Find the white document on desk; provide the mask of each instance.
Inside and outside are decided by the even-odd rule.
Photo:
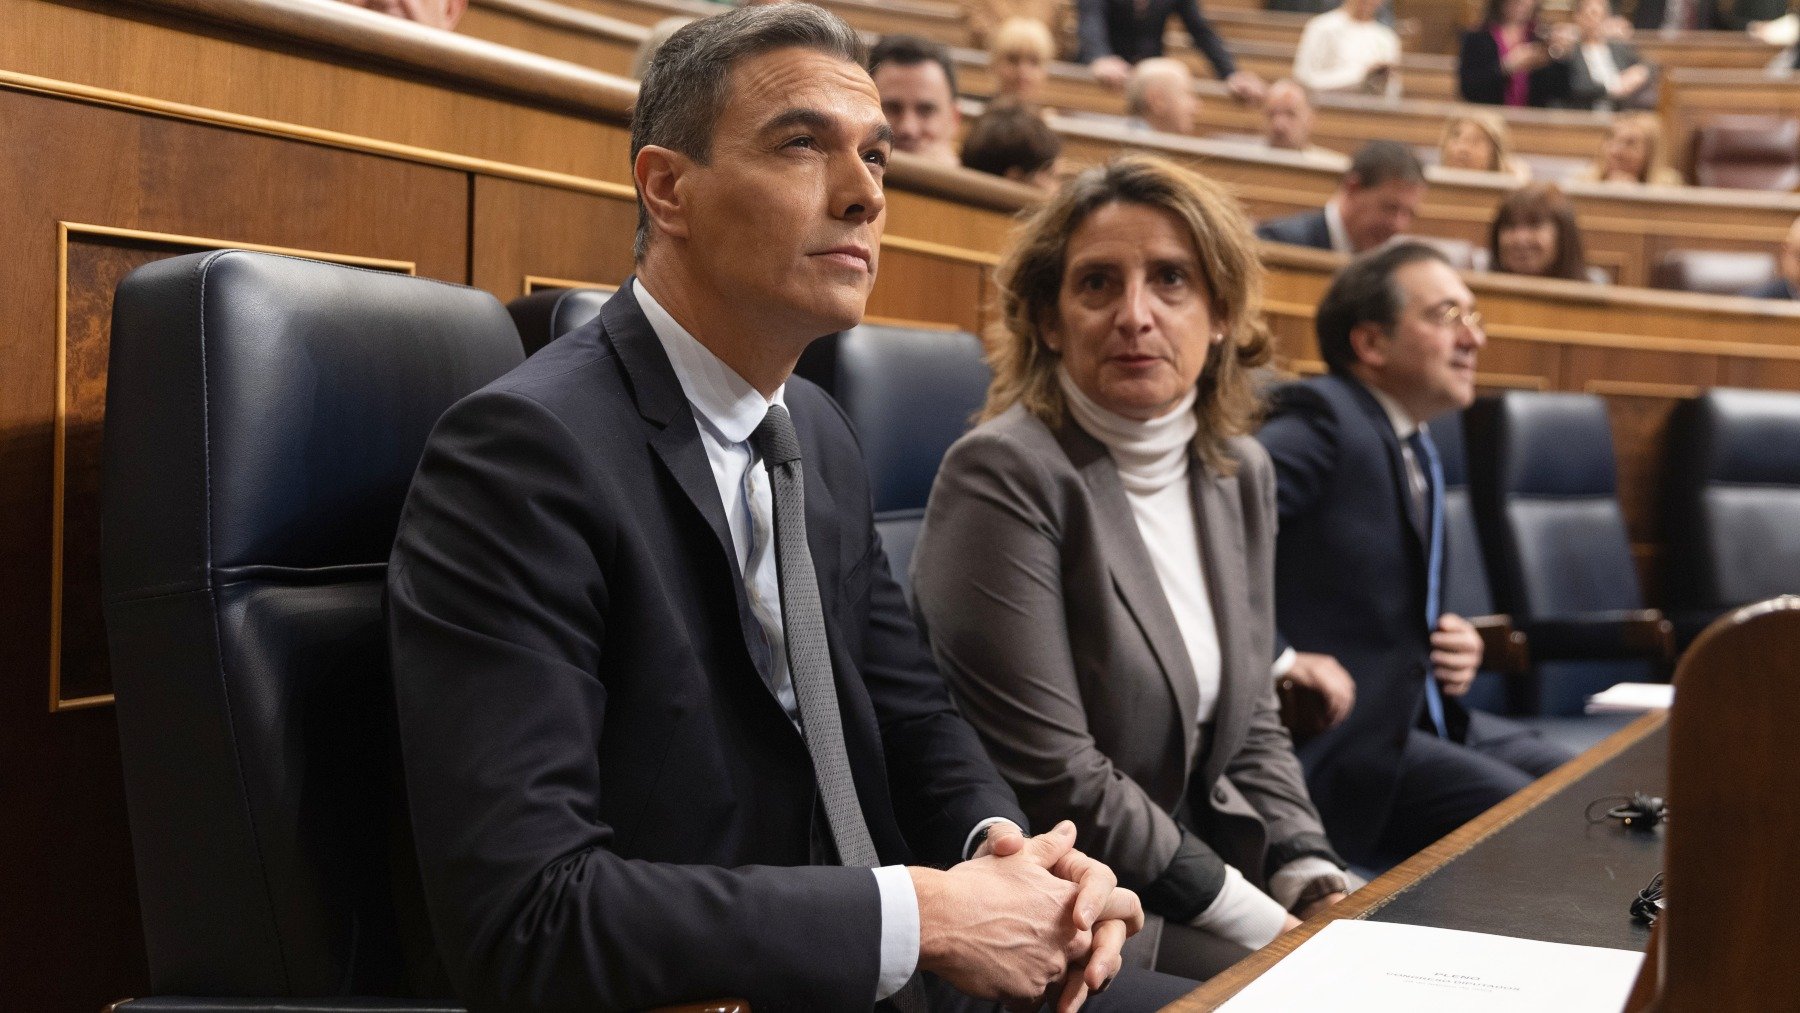
[[[1411,925],[1346,919],[1331,922],[1220,1008],[1221,1013],[1291,1013],[1303,1010],[1331,1010],[1337,1013],[1441,1013],[1452,1010],[1462,1013],[1616,1013],[1623,1007],[1644,956],[1640,953]]]

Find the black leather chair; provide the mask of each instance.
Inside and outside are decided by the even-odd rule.
[[[1664,511],[1669,595],[1679,638],[1685,643],[1729,609],[1782,594],[1800,593],[1800,393],[1715,389],[1676,407],[1669,427],[1668,492]]]
[[[153,997],[131,1001],[128,1010],[441,1010],[453,1008],[432,944],[417,880],[397,754],[383,612],[386,563],[402,502],[428,433],[446,406],[522,361],[520,341],[503,307],[485,292],[434,281],[258,253],[223,251],[162,260],[133,272],[118,289],[113,322],[102,494],[104,604],[131,829]]]
[[[613,290],[590,288],[544,289],[512,301],[505,307],[513,319],[527,355],[533,354],[554,339],[595,319]]]
[[[1603,399],[1587,394],[1511,392],[1478,401],[1468,414],[1472,490],[1497,604],[1527,636],[1536,665],[1533,691],[1528,694],[1527,710],[1556,715],[1580,714],[1585,697],[1616,682],[1664,678],[1673,646],[1672,629],[1659,611],[1645,609],[1616,492],[1616,467],[1610,428]]]
[[[1463,702],[1473,707],[1497,713],[1516,712],[1525,709],[1523,676],[1530,668],[1525,636],[1515,629],[1510,616],[1498,613],[1491,591],[1487,566],[1468,485],[1468,470],[1462,415],[1458,410],[1430,420],[1429,428],[1440,457],[1445,485],[1445,561],[1442,610],[1468,618],[1482,635],[1484,643],[1483,667]]]
[[[979,339],[965,332],[867,325],[816,340],[802,357],[795,373],[819,384],[843,406],[857,432],[871,476],[876,523],[897,580],[910,592],[909,564],[936,471],[948,447],[967,430],[985,398],[990,375]]]

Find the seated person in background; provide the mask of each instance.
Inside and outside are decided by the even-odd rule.
[[[1307,21],[1297,45],[1293,68],[1293,78],[1315,92],[1344,91],[1398,97],[1401,91],[1399,68],[1402,47],[1397,32],[1375,19],[1381,0],[1346,0],[1337,7]]]
[[[1548,31],[1538,23],[1538,0],[1488,0],[1481,26],[1463,35],[1458,56],[1459,93],[1464,102],[1516,106],[1548,106],[1564,99],[1568,89],[1568,67],[1564,59],[1574,43],[1574,30],[1565,24]]]
[[[1654,105],[1653,70],[1630,43],[1609,37],[1606,30],[1611,14],[1610,0],[1578,0],[1574,12],[1574,22],[1580,34],[1578,43],[1567,58],[1569,73],[1567,94],[1562,103],[1574,108],[1609,110],[1624,108],[1646,108]]]
[[[1061,139],[1033,109],[1015,101],[1002,99],[990,103],[982,115],[973,121],[964,139],[961,158],[963,167],[999,176],[1049,192],[1058,188],[1058,161],[1061,150]]]
[[[873,531],[866,468],[841,410],[789,371],[812,337],[857,324],[873,284],[886,212],[882,184],[889,132],[855,32],[816,6],[788,3],[744,8],[701,19],[675,33],[653,59],[635,105],[631,150],[639,213],[635,269],[596,321],[569,333],[445,413],[432,434],[406,500],[389,568],[388,615],[401,750],[425,898],[448,975],[470,1009],[635,1009],[710,996],[745,996],[757,1009],[957,1008],[966,996],[1030,1001],[1065,973],[1073,1001],[1121,967],[1119,949],[1143,912],[1105,866],[1074,851],[1072,823],[1024,840],[1024,816],[931,664]],[[1124,971],[1096,1008],[1125,985],[1137,1009],[1170,1001],[1184,986],[1149,972]]]
[[[1042,22],[1026,18],[1011,18],[1001,24],[992,37],[989,49],[991,70],[995,77],[996,97],[1009,97],[1033,105],[1041,104],[1049,66],[1055,55],[1055,44],[1049,28]]]
[[[1530,179],[1531,168],[1511,154],[1509,132],[1503,119],[1495,113],[1475,112],[1453,116],[1447,120],[1440,141],[1439,165],[1448,168],[1507,173],[1521,179]]]
[[[879,92],[882,108],[893,134],[893,148],[945,165],[958,165],[955,141],[962,120],[957,106],[955,71],[947,50],[938,43],[908,35],[884,36],[869,52],[868,71]]]
[[[1570,177],[1571,181],[1681,186],[1685,184],[1680,174],[1668,165],[1660,122],[1654,114],[1642,111],[1617,115],[1611,124],[1595,161],[1588,167]]]
[[[373,11],[398,17],[432,27],[454,30],[467,8],[469,0],[344,0],[349,3]]]
[[[1631,6],[1629,22],[1637,30],[1712,30],[1730,27],[1722,15],[1718,0],[1636,0]]]
[[[1143,956],[1164,971],[1206,978],[1342,896],[1350,884],[1319,823],[1278,711],[1270,669],[1272,645],[1273,478],[1266,455],[1246,432],[1257,403],[1249,371],[1269,359],[1269,336],[1257,314],[1263,271],[1238,202],[1218,185],[1169,162],[1135,155],[1084,172],[1028,220],[997,275],[1006,311],[990,342],[995,375],[981,423],[949,450],[935,481],[913,565],[916,602],[930,645],[960,704],[1033,820],[1073,819],[1095,855],[1142,895],[1149,914]]]
[[[1053,32],[1063,14],[1063,5],[1057,0],[972,0],[964,6],[967,12],[966,19],[973,45],[985,48],[991,45],[1000,26],[1012,18],[1026,18],[1043,24]]]
[[[1584,244],[1573,204],[1555,184],[1541,183],[1527,185],[1511,192],[1499,204],[1490,228],[1489,245],[1489,267],[1493,272],[1579,281],[1606,281],[1604,273],[1595,274],[1586,263]]]
[[[1272,148],[1302,152],[1311,155],[1338,157],[1335,152],[1311,143],[1314,114],[1309,95],[1304,87],[1291,79],[1284,78],[1270,86],[1265,97],[1262,110],[1264,142]]]
[[[1156,57],[1139,62],[1133,69],[1126,93],[1127,112],[1137,123],[1149,129],[1166,133],[1189,135],[1194,133],[1200,100],[1194,89],[1193,79],[1186,65],[1177,59]]]
[[[672,16],[661,20],[654,25],[634,55],[630,76],[635,80],[641,81],[656,53],[672,34],[696,19],[686,16]]]
[[[1778,252],[1779,276],[1762,285],[1757,286],[1743,293],[1747,296],[1774,299],[1800,299],[1800,218],[1796,218]]]
[[[1353,158],[1334,197],[1321,209],[1263,222],[1255,229],[1259,238],[1348,254],[1361,253],[1381,246],[1409,228],[1424,198],[1426,184],[1423,167],[1408,146],[1390,141],[1372,141],[1362,147]]]
[[[1109,88],[1122,89],[1128,81],[1130,65],[1147,58],[1164,55],[1164,32],[1170,15],[1179,15],[1196,48],[1203,52],[1216,73],[1239,101],[1258,102],[1266,89],[1263,80],[1251,71],[1239,69],[1221,39],[1201,12],[1199,0],[1077,0],[1080,62],[1087,64],[1098,80]]]
[[[1426,420],[1467,406],[1474,398],[1476,357],[1485,340],[1471,292],[1439,252],[1421,242],[1402,242],[1356,258],[1336,276],[1318,307],[1314,328],[1329,374],[1278,389],[1259,439],[1272,457],[1277,477],[1276,624],[1279,636],[1296,651],[1295,669],[1329,660],[1347,670],[1357,687],[1349,719],[1296,748],[1331,840],[1355,863],[1385,868],[1421,849],[1565,761],[1567,753],[1514,723],[1460,706],[1482,658],[1482,639],[1465,619],[1442,611],[1437,598],[1443,566],[1442,477]]]

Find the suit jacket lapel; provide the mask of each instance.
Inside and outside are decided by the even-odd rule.
[[[1212,608],[1220,657],[1220,687],[1206,767],[1200,783],[1211,784],[1243,739],[1253,711],[1270,676],[1266,659],[1253,658],[1248,639],[1250,630],[1247,605],[1241,590],[1249,586],[1246,565],[1247,552],[1239,477],[1217,475],[1195,461],[1190,476],[1208,597]]]
[[[1058,435],[1066,453],[1079,472],[1095,504],[1098,519],[1095,533],[1115,586],[1145,638],[1174,697],[1183,725],[1185,752],[1184,769],[1191,769],[1198,747],[1198,686],[1185,646],[1137,524],[1113,459],[1100,443],[1071,421],[1065,421]]]
[[[634,280],[630,280],[602,307],[602,325],[625,371],[640,413],[654,428],[647,441],[714,537],[736,596],[738,617],[748,656],[766,684],[768,676],[759,653],[747,646],[763,636],[758,622],[751,611],[716,481],[689,404],[659,339],[635,300]]]
[[[1362,408],[1369,423],[1374,426],[1389,461],[1389,471],[1397,506],[1407,528],[1412,533],[1422,561],[1427,550],[1429,534],[1426,528],[1427,519],[1412,507],[1414,502],[1401,444],[1387,415],[1372,393],[1357,380],[1345,380]]]

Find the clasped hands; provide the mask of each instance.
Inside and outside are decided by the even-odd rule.
[[[1119,886],[1110,868],[1075,849],[1075,824],[1065,820],[1048,832],[1028,839],[1011,824],[995,824],[974,857],[949,869],[910,868],[919,903],[921,933],[919,967],[932,972],[968,996],[1005,1002],[1011,1009],[1033,1009],[1054,995],[1059,1013],[1077,1009],[1089,995],[1106,987],[1122,965],[1120,950],[1127,938],[1144,927],[1144,913],[1135,893]]]

